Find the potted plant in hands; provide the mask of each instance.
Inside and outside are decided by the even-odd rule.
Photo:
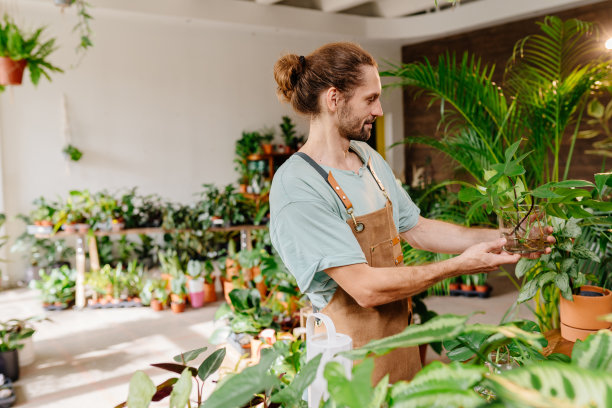
[[[34,33],[30,35],[23,33],[15,23],[5,14],[2,22],[0,22],[0,91],[4,89],[4,85],[17,85],[21,84],[24,70],[27,66],[30,72],[30,77],[33,84],[37,85],[41,76],[45,76],[50,81],[49,72],[63,72],[61,69],[51,64],[47,59],[51,53],[56,50],[55,43],[55,39],[51,39],[45,42],[41,42],[40,38],[44,28],[37,29]]]
[[[192,307],[199,308],[203,306],[204,302],[204,279],[202,276],[204,270],[204,266],[202,262],[192,259],[187,263],[187,276],[188,278],[187,283],[189,294],[190,303]]]

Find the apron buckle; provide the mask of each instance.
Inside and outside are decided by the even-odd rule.
[[[364,224],[360,222],[357,222],[356,218],[355,218],[353,209],[352,207],[348,209],[347,208],[347,212],[351,217],[354,224],[354,227],[355,231],[359,233],[363,231],[365,228]]]

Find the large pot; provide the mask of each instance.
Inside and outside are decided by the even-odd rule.
[[[24,71],[28,61],[24,60],[15,61],[10,58],[6,57],[0,57],[0,85],[21,85]]]
[[[13,350],[0,352],[0,374],[3,374],[14,382],[18,380],[20,372],[19,369],[19,365],[18,350]]]
[[[27,338],[20,340],[19,343],[24,345],[24,347],[18,350],[19,360],[19,364],[21,367],[26,366],[33,363],[35,359],[35,351],[32,337],[27,337]]]
[[[612,313],[612,293],[610,290],[595,286],[585,285],[580,288],[580,292],[593,292],[602,294],[602,296],[573,295],[573,301],[569,301],[561,296],[560,301],[561,336],[565,339],[570,341],[583,340],[590,334],[602,329],[608,329],[612,327],[612,323],[597,319],[598,317]]]

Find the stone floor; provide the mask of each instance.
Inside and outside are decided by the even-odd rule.
[[[188,309],[184,314],[174,314],[170,311],[155,312],[148,308],[115,309],[50,312],[44,312],[34,292],[27,288],[0,292],[0,320],[44,314],[53,321],[39,323],[34,338],[36,357],[35,363],[22,368],[20,380],[16,383],[17,407],[58,407],[66,408],[86,406],[92,408],[113,407],[126,399],[130,378],[136,370],[142,370],[150,376],[155,383],[160,383],[172,375],[149,365],[158,362],[170,362],[173,356],[181,352],[208,345],[208,338],[214,329],[213,316],[220,302],[198,309]],[[472,322],[498,323],[516,298],[517,292],[507,278],[494,273],[488,282],[494,287],[491,298],[485,299],[458,297],[429,297],[426,302],[430,308],[440,313],[468,314],[475,311],[485,312],[473,316]],[[530,313],[524,306],[519,311],[521,317],[529,317]],[[431,350],[428,356],[429,360],[439,358]],[[167,400],[151,406],[169,406]],[[202,355],[194,364],[206,357]]]

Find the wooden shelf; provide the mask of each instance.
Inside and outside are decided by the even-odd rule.
[[[124,229],[116,231],[93,231],[94,236],[128,235],[133,234],[155,234],[176,233],[187,232],[191,230],[184,230],[156,228],[134,228],[132,229]],[[221,227],[212,227],[208,229],[208,231],[219,232],[244,231],[249,231],[263,229],[267,228],[267,225],[235,225],[237,226]],[[77,232],[70,232],[60,231],[54,234],[35,234],[35,238],[52,238],[77,237],[84,237],[90,234],[90,232],[81,233]]]
[[[286,159],[292,155],[292,153],[279,153],[265,154],[261,153],[263,154],[254,154],[247,156],[247,160],[249,161],[253,161],[266,160],[277,158],[282,158]]]

